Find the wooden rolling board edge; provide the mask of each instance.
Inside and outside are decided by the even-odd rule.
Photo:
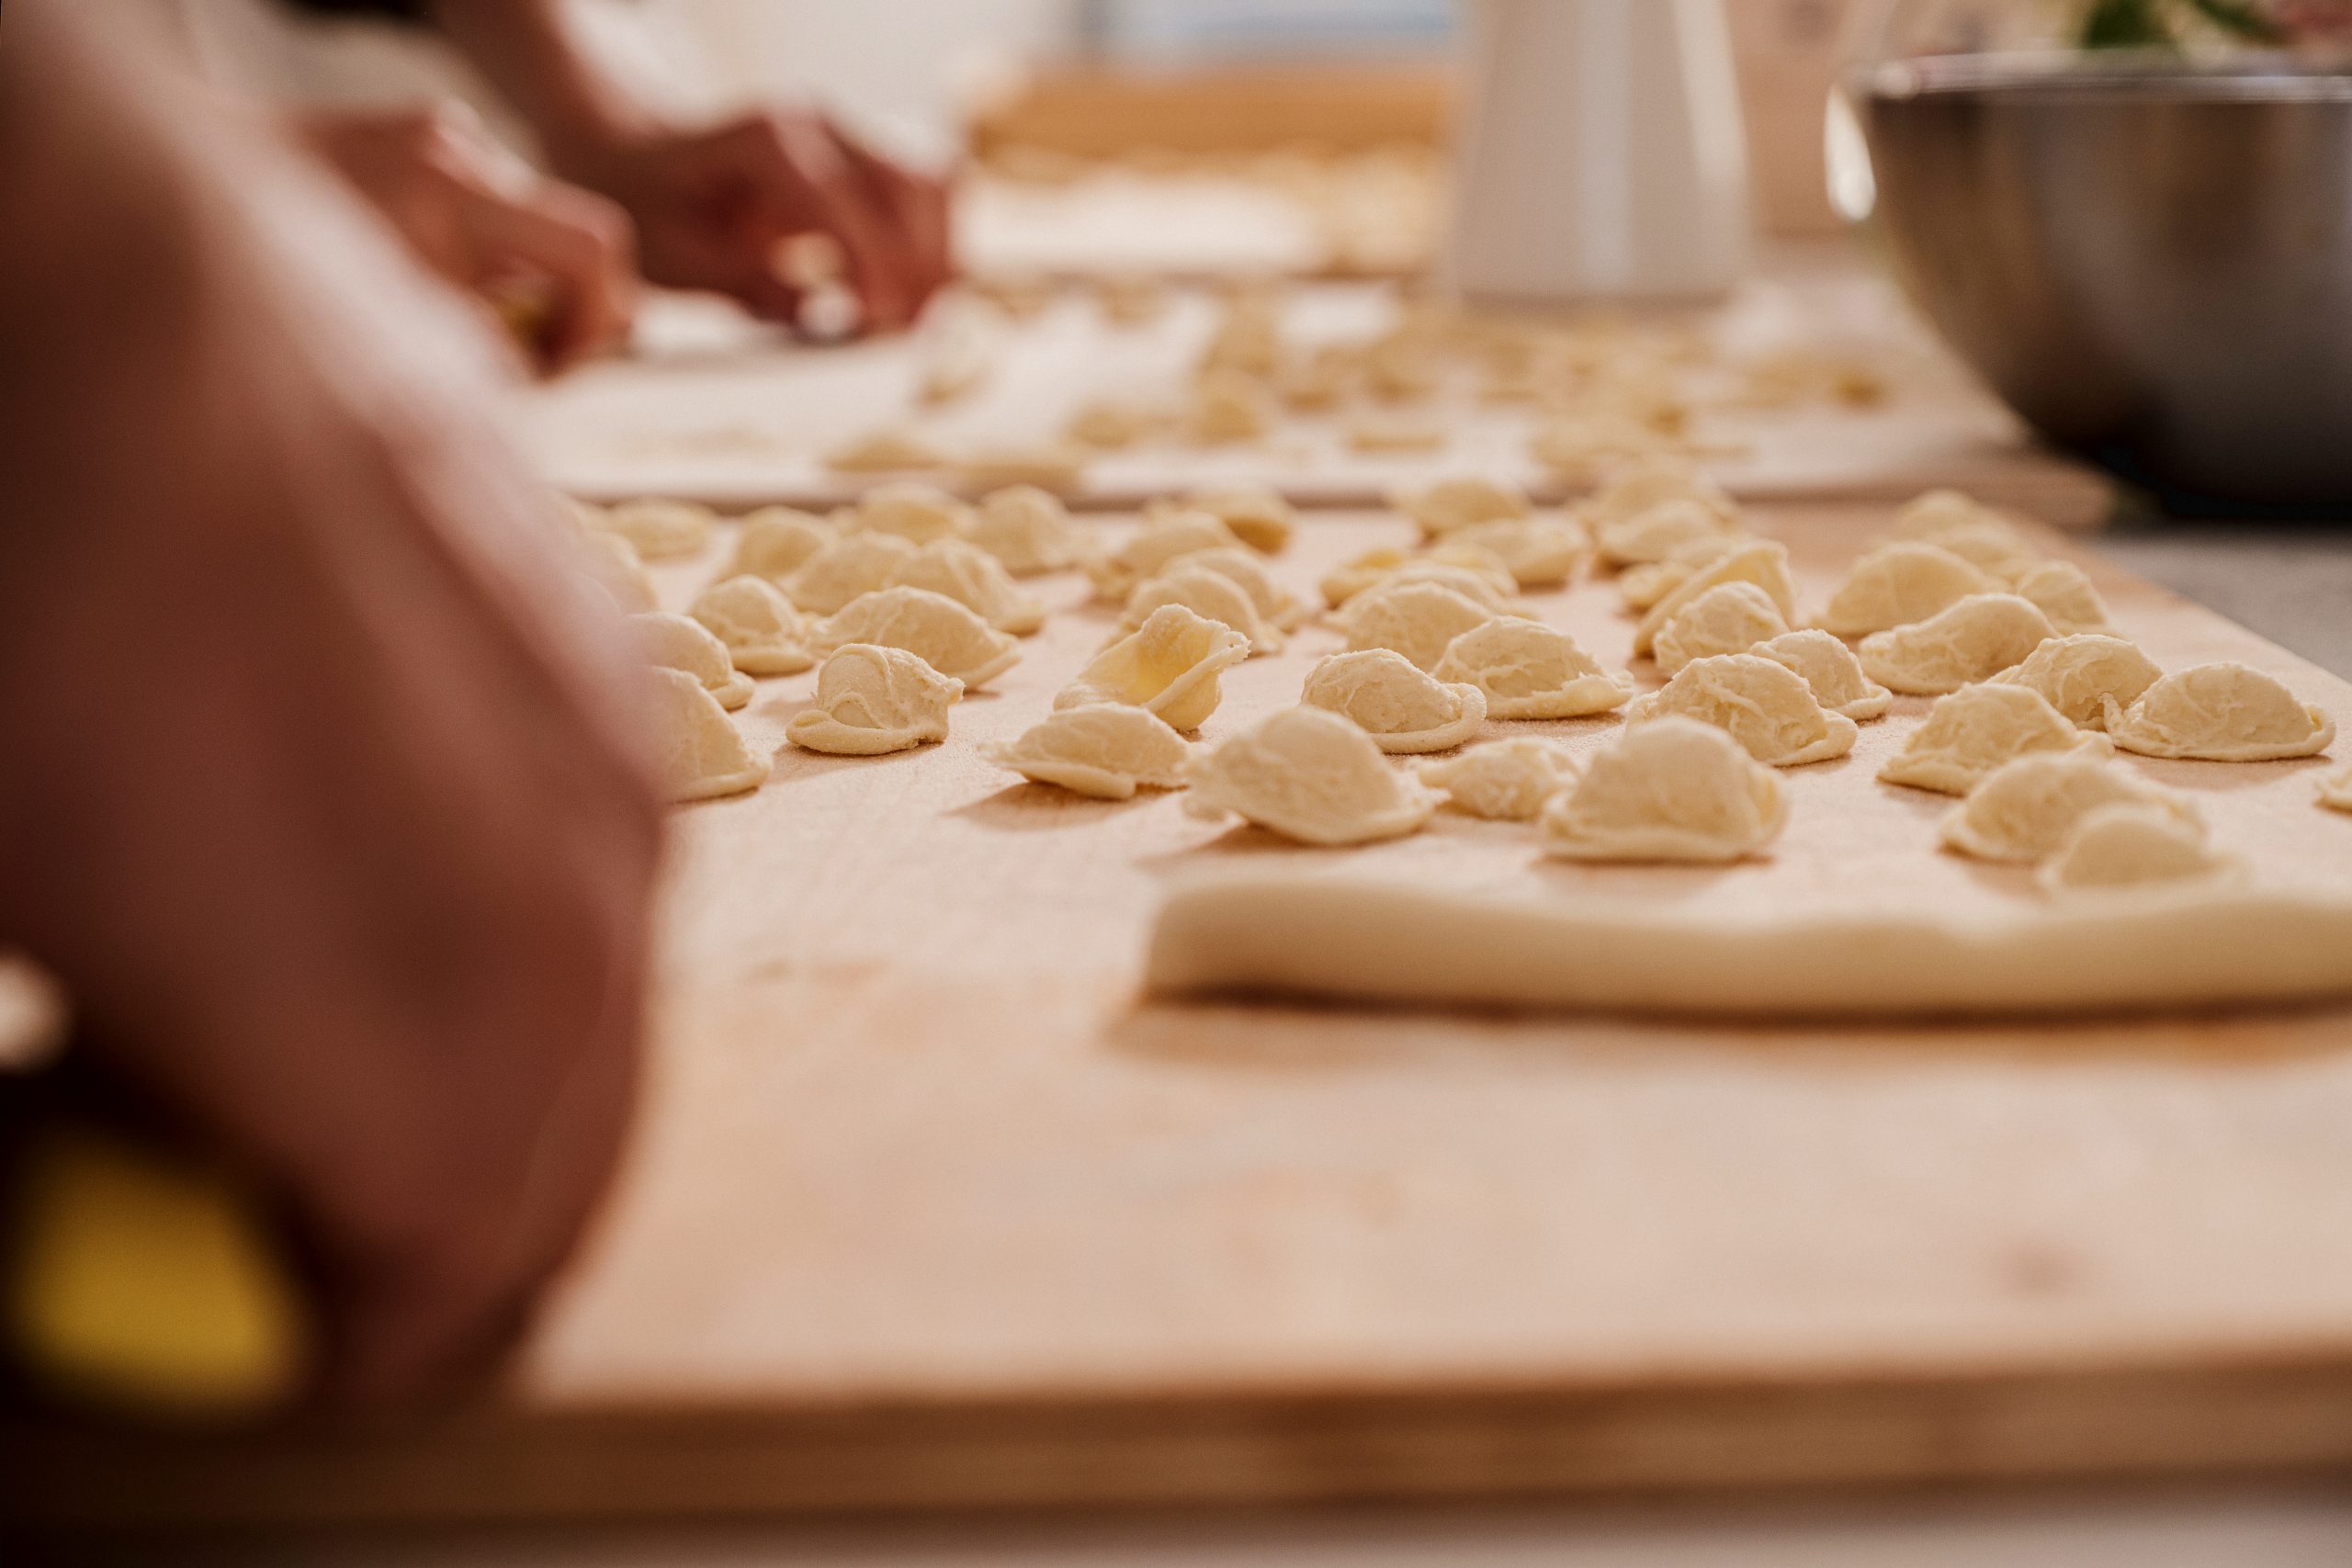
[[[1689,1381],[1647,1386],[1312,1394],[1240,1400],[1212,1396],[850,1404],[794,1410],[586,1414],[524,1422],[504,1415],[463,1416],[396,1433],[176,1438],[21,1427],[0,1433],[0,1519],[17,1531],[582,1521],[995,1508],[1282,1505],[1760,1491],[2344,1471],[2352,1464],[2352,1363],[2266,1359],[2247,1361],[1797,1383]]]

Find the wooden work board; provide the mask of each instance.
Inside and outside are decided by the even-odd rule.
[[[1114,623],[1075,575],[1040,581],[1057,613],[1015,669],[956,709],[947,744],[882,759],[822,758],[782,745],[814,677],[766,681],[740,722],[776,764],[756,794],[680,810],[644,1114],[611,1209],[503,1387],[477,1407],[416,1429],[187,1443],[55,1431],[0,1448],[29,1506],[55,1521],[421,1519],[1087,1504],[1164,1505],[2204,1472],[2352,1463],[2352,1010],[1945,1025],[1761,1028],[1651,1019],[1321,1010],[1139,998],[1138,966],[1159,896],[1202,869],[1356,855],[1394,877],[1649,887],[1690,901],[1852,896],[1963,907],[2032,897],[2026,874],[1935,852],[1933,821],[1951,802],[1871,779],[1928,705],[1907,698],[1845,761],[1792,772],[1792,822],[1769,861],[1731,869],[1577,867],[1541,861],[1529,828],[1442,814],[1419,837],[1359,852],[1309,851],[1186,814],[1177,795],[1105,804],[1026,784],[983,761],[977,744],[1025,728]],[[2124,761],[2187,792],[2264,878],[2352,881],[2352,818],[2315,807],[2316,761],[2239,765]],[[2352,718],[2352,685],[2049,536],[2044,547],[2084,560],[2125,630],[2167,667],[2235,657]],[[1888,515],[1883,507],[1758,508],[1815,601]],[[1211,740],[1287,701],[1336,634],[1317,626],[1229,674]],[[1277,573],[1305,592],[1332,561],[1407,534],[1393,515],[1308,517]],[[1534,609],[1623,666],[1632,628],[1605,581],[1533,598]],[[1508,727],[1598,747],[1619,730],[1614,717]],[[724,546],[660,575],[675,603],[712,571]]]
[[[1073,281],[1037,317],[999,330],[988,377],[967,399],[932,411],[917,394],[937,344],[922,333],[821,349],[796,345],[716,299],[664,296],[649,307],[632,355],[582,369],[535,391],[525,412],[537,457],[559,487],[594,501],[654,494],[698,500],[731,511],[775,502],[820,508],[846,502],[883,478],[923,478],[956,485],[954,471],[891,476],[836,473],[824,456],[878,429],[916,429],[950,454],[1028,446],[1057,438],[1077,409],[1103,397],[1180,406],[1222,307],[1211,289],[1176,289],[1160,319],[1125,327],[1105,321],[1083,282]],[[1696,332],[1726,366],[1785,351],[1849,357],[1875,372],[1888,393],[1883,405],[1858,409],[1818,400],[1774,409],[1702,406],[1694,432],[1710,472],[1743,499],[1900,499],[1946,485],[2075,527],[2104,516],[2109,490],[2087,472],[2043,450],[1931,337],[1883,277],[1855,266],[1842,244],[1785,248],[1724,307],[1668,318]],[[1558,497],[1562,486],[1526,450],[1538,416],[1531,406],[1488,404],[1464,381],[1422,404],[1353,403],[1329,413],[1287,417],[1262,441],[1204,447],[1162,438],[1093,457],[1069,490],[1074,505],[1115,510],[1203,484],[1269,484],[1301,504],[1330,508],[1383,505],[1397,487],[1464,471],[1515,481],[1537,496]],[[1400,296],[1395,283],[1297,283],[1284,289],[1286,333],[1297,344],[1366,340],[1395,321]],[[1350,446],[1351,424],[1427,422],[1444,429],[1444,444],[1428,452],[1363,452]]]

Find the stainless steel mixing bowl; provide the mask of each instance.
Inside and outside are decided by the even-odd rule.
[[[2282,70],[2229,72],[1980,56],[1883,63],[1856,77],[1846,91],[1867,148],[1867,169],[1832,170],[1844,206],[1866,207],[1906,291],[2011,406],[2043,434],[2194,509],[2258,506],[2352,513],[2352,76]]]

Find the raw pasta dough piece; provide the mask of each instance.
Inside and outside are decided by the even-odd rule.
[[[1169,422],[1165,412],[1148,403],[1121,399],[1098,399],[1078,408],[1066,427],[1066,434],[1071,440],[1100,450],[1121,450],[1146,440]]]
[[[994,491],[982,499],[969,532],[969,542],[996,558],[1014,576],[1026,576],[1062,570],[1078,563],[1084,555],[1084,539],[1062,501],[1048,491],[1031,485],[1015,485]]]
[[[2352,767],[2322,778],[2318,789],[2318,798],[2321,806],[2340,811],[2352,812]]]
[[[1261,441],[1272,427],[1276,418],[1274,400],[1265,387],[1253,377],[1237,371],[1222,370],[1204,375],[1197,384],[1188,425],[1192,439],[1201,446],[1227,446]]]
[[[1498,606],[1508,600],[1517,584],[1501,559],[1485,547],[1449,540],[1421,554],[1398,547],[1377,547],[1340,565],[1323,579],[1319,587],[1327,604],[1335,610],[1394,579],[1407,569],[1437,566],[1458,568],[1478,577],[1487,586],[1467,595]]]
[[[2029,601],[2012,594],[1980,594],[1962,599],[1929,619],[1872,635],[1861,640],[1859,651],[1863,669],[1874,679],[1896,693],[1939,695],[1988,678],[2022,661],[2055,633],[2041,612]]]
[[[1927,619],[1965,597],[1999,591],[1999,584],[1973,564],[1934,545],[1912,540],[1899,540],[1881,546],[1860,558],[1833,592],[1815,624],[1839,637],[1854,638]]]
[[[1247,593],[1260,616],[1269,625],[1283,632],[1293,629],[1306,617],[1306,604],[1273,579],[1258,555],[1250,550],[1227,547],[1194,552],[1180,558],[1170,565],[1205,570],[1227,578]]]
[[[1768,592],[1750,581],[1720,583],[1688,603],[1657,635],[1653,654],[1660,671],[1671,676],[1697,659],[1747,651],[1788,631],[1788,624]]]
[[[1182,498],[1176,509],[1205,512],[1220,519],[1247,547],[1262,555],[1278,554],[1288,547],[1295,528],[1295,513],[1289,502],[1278,492],[1258,485],[1194,490]]]
[[[1365,416],[1349,423],[1345,441],[1351,451],[1367,454],[1428,453],[1442,449],[1448,439],[1444,426],[1432,419],[1396,416]]]
[[[1758,761],[1775,767],[1797,766],[1842,757],[1852,750],[1859,729],[1852,720],[1821,706],[1804,678],[1785,665],[1756,655],[1741,653],[1703,658],[1685,666],[1662,690],[1636,700],[1627,708],[1627,724],[1637,727],[1670,716],[1687,717],[1718,727],[1731,736]]]
[[[905,429],[883,429],[857,438],[826,456],[827,466],[838,472],[852,473],[909,472],[945,468],[946,457],[923,436]]]
[[[1193,750],[1174,728],[1146,709],[1119,704],[1099,704],[1057,711],[1014,740],[984,745],[981,752],[990,761],[1035,781],[1098,798],[1118,800],[1132,799],[1139,787],[1171,789],[1183,787],[1183,770]]]
[[[1577,525],[1555,519],[1529,518],[1482,523],[1457,529],[1447,536],[1450,543],[1489,551],[1504,565],[1521,589],[1563,585],[1573,576],[1591,549],[1589,538]]]
[[[968,489],[984,490],[1026,484],[1065,492],[1078,488],[1090,457],[1088,449],[1073,442],[1050,441],[1032,444],[979,446],[962,453],[955,465],[959,480]]]
[[[1586,716],[1620,708],[1632,697],[1634,687],[1628,676],[1610,676],[1569,635],[1539,621],[1500,616],[1469,628],[1448,644],[1432,671],[1439,681],[1475,686],[1485,694],[1488,716],[1501,720],[1559,719]]]
[[[915,555],[917,547],[906,539],[887,534],[858,533],[833,539],[805,562],[782,585],[797,608],[813,615],[832,615],[860,596],[885,587],[899,568]]]
[[[2237,878],[2245,873],[2243,860],[2210,846],[2199,824],[2165,805],[2116,802],[2093,807],[2076,821],[2062,845],[2036,869],[2037,881],[2048,894],[2060,895],[2138,888],[2153,884]]]
[[[2197,666],[2160,678],[2126,709],[2107,699],[2107,730],[2118,747],[2146,756],[2231,761],[2256,761],[2316,755],[2325,750],[2335,738],[2335,721],[2323,708],[2302,703],[2276,678],[2233,660]]]
[[[2037,692],[2073,724],[2086,729],[2105,729],[2109,702],[2120,710],[2135,701],[2162,676],[2161,669],[2136,646],[2120,637],[2098,634],[2078,634],[2053,637],[2039,645],[2022,662],[1991,678],[1994,682],[2024,686]]]
[[[1185,557],[1157,576],[1138,585],[1125,605],[1121,629],[1132,632],[1163,606],[1179,605],[1199,615],[1229,627],[1246,637],[1253,655],[1279,652],[1284,638],[1260,615],[1246,589],[1231,578],[1195,563],[1196,558]]]
[[[1124,704],[1148,709],[1178,730],[1194,730],[1215,711],[1221,698],[1219,674],[1250,657],[1248,638],[1231,628],[1172,604],[1155,611],[1136,631],[1100,652],[1054,700],[1057,710],[1101,703]]]
[[[1739,536],[1713,535],[1702,536],[1675,549],[1666,560],[1634,565],[1623,569],[1616,580],[1620,597],[1626,609],[1637,615],[1644,615],[1704,568],[1722,558],[1744,541]]]
[[[748,575],[781,582],[834,538],[834,532],[821,518],[798,509],[771,505],[748,513],[742,519],[733,555],[720,580]]]
[[[2024,756],[2005,764],[1982,780],[1940,822],[1939,836],[1948,847],[1974,858],[2009,863],[2035,863],[2057,851],[2086,814],[2098,807],[2122,802],[2161,807],[2195,825],[2196,812],[2182,798],[2143,781],[2097,754],[2047,753]]]
[[[1515,485],[1482,478],[1466,476],[1447,479],[1401,491],[1393,497],[1393,504],[1419,525],[1426,537],[1435,539],[1476,525],[1527,518],[1532,512],[1525,493]]]
[[[624,613],[647,613],[659,608],[655,588],[634,547],[619,534],[592,530],[582,540],[582,558],[592,579],[604,589]]]
[[[1641,655],[1651,653],[1656,635],[1689,604],[1713,587],[1728,582],[1747,581],[1764,590],[1781,613],[1785,625],[1795,620],[1795,593],[1786,547],[1777,542],[1758,540],[1743,544],[1700,570],[1651,607],[1637,626],[1634,641],[1634,653]]]
[[[833,755],[881,756],[948,738],[948,711],[966,691],[961,680],[940,673],[929,661],[903,649],[853,642],[832,650],[819,671],[814,706],[795,716],[786,728],[787,739],[807,750]]]
[[[650,671],[655,682],[651,725],[659,770],[669,801],[683,803],[744,792],[757,787],[769,775],[769,759],[753,754],[715,697],[692,674],[658,666]]]
[[[1347,845],[1402,837],[1421,828],[1442,797],[1388,766],[1371,736],[1349,719],[1315,706],[1283,708],[1188,764],[1186,812],[1210,820],[1230,812],[1287,838],[1319,846]]]
[[[1434,583],[1447,588],[1498,615],[1517,613],[1518,604],[1511,590],[1516,586],[1497,560],[1473,562],[1460,547],[1441,547],[1458,550],[1453,559],[1428,556],[1412,558],[1384,576],[1375,586],[1375,592],[1410,583]]]
[[[643,559],[660,559],[693,554],[705,547],[710,538],[716,518],[708,508],[690,502],[643,497],[621,502],[604,512],[591,525],[625,537]]]
[[[1044,624],[1044,607],[1018,588],[1006,570],[992,555],[959,538],[943,538],[922,547],[894,571],[889,586],[927,589],[965,605],[997,630],[1017,636],[1032,635]]]
[[[894,587],[865,593],[812,628],[810,636],[815,647],[830,651],[853,643],[901,649],[923,660],[942,674],[959,680],[967,689],[977,689],[1012,667],[1021,658],[1015,638],[994,629],[966,605],[938,593],[918,588]]]
[[[1476,685],[1442,683],[1393,650],[1383,649],[1329,656],[1318,663],[1305,681],[1303,702],[1345,716],[1369,733],[1382,751],[1408,755],[1451,750],[1475,735],[1486,717],[1486,698]]]
[[[754,689],[752,679],[735,669],[725,645],[698,621],[676,615],[651,611],[628,617],[642,657],[651,665],[679,671],[693,676],[707,689],[726,711],[738,710],[749,703]]]
[[[1453,587],[1436,581],[1399,581],[1382,586],[1351,601],[1340,619],[1350,652],[1391,648],[1421,670],[1433,669],[1455,637],[1497,617],[1497,612]]]
[[[1622,520],[1589,523],[1601,559],[1619,569],[1662,563],[1687,547],[1707,539],[1738,539],[1746,530],[1735,520],[1693,499],[1679,497],[1666,500]]]
[[[723,643],[736,669],[750,676],[770,676],[792,673],[810,668],[816,660],[805,644],[805,631],[799,616],[785,595],[770,581],[760,576],[745,575],[728,579],[703,591],[693,602],[688,613]]]
[[[1853,651],[1833,635],[1818,629],[1809,628],[1787,632],[1748,650],[1784,665],[1804,678],[1823,707],[1860,723],[1882,717],[1892,705],[1892,694],[1868,679]]]
[[[2085,572],[2070,561],[2050,560],[2036,564],[2017,580],[2013,592],[2039,606],[2060,636],[2115,632],[2105,604]]]
[[[1952,795],[1964,795],[1997,769],[2020,756],[2041,753],[2080,755],[2095,761],[2106,758],[2112,750],[2104,737],[2080,732],[2030,687],[1981,682],[1943,696],[1933,705],[1925,722],[1908,736],[1902,750],[1882,765],[1877,776],[1883,782]]]
[[[1524,737],[1473,746],[1455,757],[1423,762],[1417,771],[1423,784],[1443,790],[1455,808],[1476,817],[1501,820],[1535,820],[1551,799],[1571,787],[1582,769],[1576,753],[1557,741],[1534,737]]]
[[[1737,506],[1719,486],[1688,464],[1650,461],[1624,475],[1583,509],[1583,519],[1592,530],[1603,561],[1617,567],[1663,559],[1677,546],[1707,532],[1736,534],[1741,531]],[[1661,507],[1686,504],[1695,508],[1698,516],[1678,510],[1662,518],[1653,515]]]
[[[1113,553],[1086,561],[1086,571],[1102,597],[1123,602],[1138,583],[1154,575],[1181,557],[1198,551],[1224,547],[1242,547],[1239,539],[1221,519],[1210,513],[1186,510],[1161,513],[1149,518]]]
[[[2039,558],[2010,522],[1997,511],[1955,491],[1942,490],[1923,493],[1898,513],[1893,531],[1894,537],[1931,544],[1966,560],[2000,582],[2015,582],[2036,564]]]
[[[1720,728],[1686,718],[1669,716],[1631,730],[1588,762],[1571,789],[1553,798],[1541,818],[1543,846],[1547,854],[1572,860],[1724,863],[1757,854],[1775,838],[1785,821],[1787,807],[1783,784]]]
[[[863,532],[898,536],[919,546],[967,534],[972,525],[972,509],[949,493],[932,485],[914,482],[884,484],[865,492],[849,517],[852,526]]]

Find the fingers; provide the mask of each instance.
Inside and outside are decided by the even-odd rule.
[[[824,123],[830,138],[873,202],[888,213],[893,220],[902,273],[910,291],[911,314],[918,315],[932,295],[952,278],[954,272],[951,224],[951,188],[947,181],[919,175],[875,152],[828,118]]]
[[[760,247],[762,263],[775,241],[812,229],[832,235],[847,257],[850,285],[856,290],[868,325],[890,331],[910,324],[929,293],[915,238],[890,194],[866,175],[843,137],[814,116],[769,114],[738,124],[726,133],[749,181],[749,237]]]
[[[633,230],[622,209],[597,196],[560,185],[543,185],[512,197],[476,188],[465,191],[459,207],[474,287],[498,302],[518,307],[522,320],[510,319],[549,370],[561,368],[621,339],[633,319],[637,292]],[[533,299],[528,285],[544,282],[552,298]],[[501,298],[500,288],[513,289],[519,280],[526,291]]]

